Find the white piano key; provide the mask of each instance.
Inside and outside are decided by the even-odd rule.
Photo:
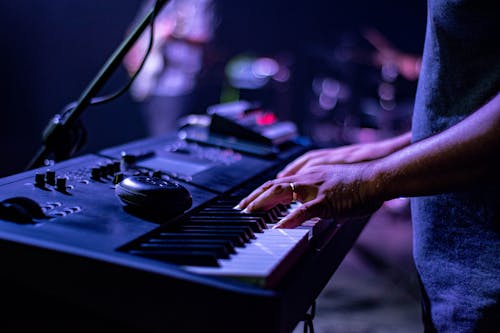
[[[219,267],[184,266],[187,270],[201,274],[239,279],[248,282],[269,288],[279,281],[306,250],[313,239],[325,229],[329,222],[318,218],[314,218],[305,222],[300,226],[294,229],[265,229],[263,233],[255,233],[256,239],[252,240],[243,247],[236,248],[236,253],[232,254],[229,259],[218,259]],[[288,207],[288,214],[300,207],[301,203],[295,202]],[[275,224],[267,224],[270,228]]]
[[[306,248],[309,240],[309,228],[303,228],[301,229],[267,229],[262,233],[256,234],[257,238],[253,240],[243,248],[238,248],[236,253],[231,255],[229,259],[222,259],[218,260],[220,267],[205,267],[185,266],[187,270],[201,274],[221,276],[253,281],[260,285],[267,286],[271,284],[281,277],[295,260],[297,260]]]

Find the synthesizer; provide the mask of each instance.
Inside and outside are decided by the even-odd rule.
[[[307,150],[307,146],[290,142],[272,157],[249,154],[222,147],[210,146],[182,139],[177,134],[140,140],[0,179],[0,259],[2,263],[1,281],[15,281],[15,285],[35,290],[44,297],[75,306],[140,332],[197,332],[203,329],[221,332],[289,332],[297,325],[352,246],[364,226],[366,219],[348,221],[312,220],[295,229],[273,229],[269,228],[300,204],[278,206],[268,212],[245,214],[232,208],[239,200],[265,181],[272,178],[287,162]],[[247,320],[251,316],[258,316],[258,320]]]

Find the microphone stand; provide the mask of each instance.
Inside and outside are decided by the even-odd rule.
[[[86,137],[86,133],[79,119],[84,110],[90,105],[93,98],[107,81],[123,60],[125,56],[151,22],[154,17],[170,0],[156,0],[153,7],[136,27],[117,48],[79,98],[75,107],[68,111],[61,114],[57,114],[50,120],[43,133],[42,138],[42,145],[28,165],[27,170],[43,166],[45,161],[49,156],[54,155],[56,161],[63,160],[70,157],[79,149],[83,146]]]

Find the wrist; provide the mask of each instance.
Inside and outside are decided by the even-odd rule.
[[[393,199],[396,197],[390,189],[392,188],[392,174],[393,173],[389,172],[385,158],[379,159],[367,162],[363,174],[363,179],[366,185],[366,197],[369,201],[380,202],[380,203],[388,200]]]

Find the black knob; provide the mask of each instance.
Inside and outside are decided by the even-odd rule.
[[[172,217],[182,213],[191,207],[192,203],[192,196],[186,188],[178,183],[159,178],[146,176],[131,176],[118,183],[115,189],[116,194],[129,211],[144,216],[155,218],[159,218]]]
[[[136,163],[137,159],[136,155],[128,154],[126,153],[122,153],[121,160],[121,169],[126,170],[130,167],[132,166]]]
[[[101,177],[107,177],[107,176],[109,173],[109,168],[107,164],[106,165],[102,165],[98,168],[100,168],[100,171]]]
[[[121,165],[120,161],[115,161],[114,160],[113,165],[114,172],[120,172],[121,170]]]
[[[46,187],[45,186],[45,174],[39,172],[35,174],[35,186],[42,188]]]
[[[91,178],[95,180],[99,180],[101,176],[101,169],[98,167],[92,167],[91,170]]]
[[[114,177],[113,182],[115,185],[121,182],[124,178],[124,174],[120,172],[118,172],[114,174]]]
[[[111,163],[111,170],[112,170],[111,174],[113,174],[119,172],[120,172],[120,161],[115,161]]]
[[[51,185],[55,185],[56,181],[56,174],[54,170],[47,170],[46,173],[46,180],[47,184]]]
[[[108,175],[113,176],[115,173],[119,171],[120,170],[116,170],[115,164],[114,162],[111,162],[107,163],[107,165]]]
[[[56,188],[58,191],[65,192],[67,188],[67,177],[57,177],[56,182]]]

